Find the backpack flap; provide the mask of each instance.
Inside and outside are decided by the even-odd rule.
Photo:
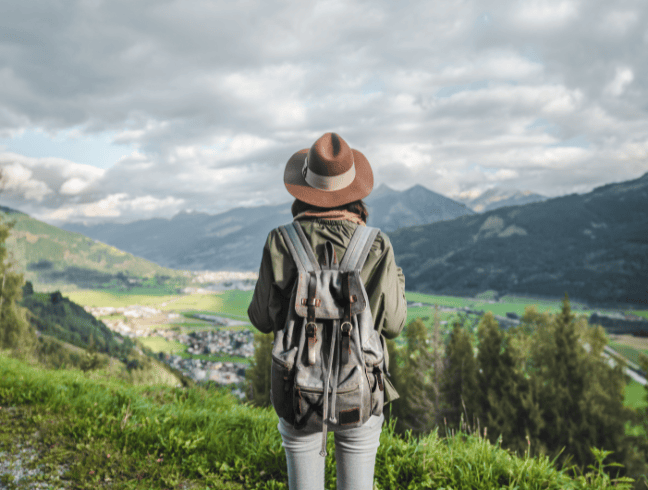
[[[357,315],[366,309],[368,301],[360,276],[359,271],[342,272],[337,270],[322,270],[299,274],[295,304],[295,311],[299,317],[308,318],[309,288],[312,274],[316,281],[315,305],[316,319],[343,319],[345,303],[350,303],[350,315]],[[350,293],[345,298],[345,289]],[[346,281],[346,289],[343,281]]]

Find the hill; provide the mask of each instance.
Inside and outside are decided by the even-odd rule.
[[[398,262],[406,273],[408,290],[444,294],[472,295],[487,290],[525,295],[559,297],[567,290],[571,298],[598,304],[648,304],[648,173],[638,179],[600,187],[583,195],[574,194],[520,206],[502,208],[478,215],[464,216],[453,220],[398,230],[390,235]]]
[[[38,288],[51,290],[72,285],[85,288],[109,287],[128,288],[147,280],[151,281],[158,285],[167,283],[171,286],[175,283],[184,284],[185,280],[182,272],[169,269],[74,232],[63,230],[35,219],[23,213],[4,207],[0,207],[0,219],[4,222],[14,222],[13,228],[6,244],[9,255],[9,261],[15,269],[24,273],[25,279],[32,282]]]
[[[225,488],[233,490],[248,488],[287,489],[286,461],[277,427],[277,416],[270,410],[240,403],[222,391],[193,387],[184,389],[155,386],[136,387],[116,379],[98,381],[86,373],[64,370],[46,371],[0,354],[0,451],[9,461],[8,469],[36,466],[43,474],[35,477],[33,472],[23,472],[9,483],[26,487],[37,481],[57,487],[92,488],[108,485],[115,488]],[[600,464],[575,477],[566,469],[556,469],[548,456],[529,451],[522,455],[512,454],[475,433],[459,433],[444,439],[437,431],[420,438],[398,436],[391,421],[385,424],[377,452],[375,477],[378,488],[455,488],[488,489],[499,488],[599,490],[632,489],[632,479],[614,480],[604,471],[606,452],[594,449]],[[330,434],[325,473],[329,486],[334,485],[336,466],[334,459],[333,438]],[[13,451],[18,441],[23,450]]]
[[[49,293],[29,293],[29,286],[24,288],[23,298],[20,304],[29,311],[28,319],[31,325],[39,332],[62,341],[84,349],[92,348],[98,352],[121,359],[123,362],[135,346],[131,339],[115,334],[107,328],[105,324],[87,312],[79,305],[62,296],[60,292]]]
[[[89,226],[71,223],[62,225],[65,229],[83,234],[167,267],[192,270],[258,271],[262,248],[270,230],[291,221],[290,203],[278,205],[249,208],[236,208],[221,214],[191,213],[182,212],[170,219],[148,219],[126,224],[106,223]],[[381,185],[366,200],[370,213],[369,224],[388,231],[398,227],[429,223],[444,219],[450,219],[473,212],[463,205],[435,193],[421,186],[416,186],[405,191],[397,191]]]

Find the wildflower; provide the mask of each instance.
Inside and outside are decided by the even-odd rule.
[[[109,458],[110,458],[110,454],[107,454],[106,457]]]
[[[92,475],[96,472],[94,470],[90,470],[89,473],[91,475]]]
[[[159,458],[155,461],[159,463],[163,461],[163,458]]]

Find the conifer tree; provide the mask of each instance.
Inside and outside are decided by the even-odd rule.
[[[258,332],[254,334],[254,357],[249,368],[246,371],[247,397],[255,406],[266,407],[271,405],[271,376],[272,354],[272,336]]]
[[[444,346],[441,334],[441,325],[439,311],[437,306],[435,306],[432,328],[432,333],[430,350],[432,357],[432,365],[431,394],[436,413],[436,424],[440,425],[441,421],[442,401],[442,384],[444,365]]]
[[[446,348],[446,355],[442,389],[445,406],[445,417],[449,425],[457,427],[462,418],[470,429],[475,418],[478,414],[477,393],[477,368],[470,335],[459,320],[453,324],[453,330],[450,336],[450,340]]]
[[[36,340],[35,333],[26,320],[24,309],[17,306],[17,302],[22,298],[23,275],[12,270],[11,264],[8,260],[8,252],[4,244],[9,236],[12,225],[7,223],[0,223],[0,349],[12,349],[14,353],[23,356],[27,355],[31,350]]]
[[[404,364],[401,377],[402,381],[402,400],[400,414],[397,425],[398,431],[411,430],[416,433],[428,432],[433,428],[436,417],[436,408],[432,400],[431,380],[433,360],[429,348],[429,336],[427,328],[421,319],[417,318],[408,324],[405,331],[406,344],[402,352],[404,359]]]
[[[590,464],[593,460],[589,447],[601,448],[613,451],[609,461],[623,463],[627,467],[633,458],[634,445],[626,435],[625,425],[634,418],[634,411],[624,406],[624,393],[626,384],[624,370],[625,366],[618,362],[613,368],[602,355],[608,339],[602,326],[590,327],[585,317],[581,317],[574,322],[580,340],[586,348],[583,361],[585,373],[585,387],[580,405],[584,424],[584,433],[580,437],[580,442],[584,449],[585,459],[579,462],[584,465]]]
[[[478,373],[480,425],[488,429],[487,433],[493,443],[501,435],[504,447],[522,451],[527,447],[526,439],[529,423],[528,410],[524,403],[529,396],[529,386],[522,373],[518,371],[509,338],[500,328],[491,311],[481,317],[478,330],[479,348],[477,357]]]
[[[386,342],[387,353],[389,360],[389,379],[400,397],[387,405],[387,409],[384,414],[387,421],[388,421],[394,418],[398,419],[402,413],[401,409],[403,402],[403,391],[402,372],[401,363],[403,363],[402,356],[394,340],[387,339]]]
[[[585,461],[589,450],[579,442],[585,431],[585,427],[581,405],[585,388],[585,366],[582,361],[585,355],[584,349],[580,342],[575,328],[574,315],[571,310],[567,294],[565,294],[560,312],[556,316],[551,329],[553,335],[545,338],[536,351],[536,365],[540,367],[541,382],[539,395],[545,424],[540,436],[543,441],[558,450],[564,447],[566,454],[574,456],[577,462]]]

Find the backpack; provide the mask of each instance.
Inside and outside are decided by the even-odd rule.
[[[297,429],[312,432],[322,431],[322,456],[326,456],[326,430],[337,431],[361,426],[373,415],[382,415],[384,400],[384,386],[383,375],[387,370],[387,362],[380,334],[375,329],[367,295],[360,274],[379,229],[358,225],[339,264],[333,246],[328,240],[325,244],[325,264],[320,266],[300,225],[296,221],[279,228],[298,270],[298,278],[291,294],[290,305],[283,329],[276,331],[272,350],[271,391],[272,404],[278,416],[283,418]]]

